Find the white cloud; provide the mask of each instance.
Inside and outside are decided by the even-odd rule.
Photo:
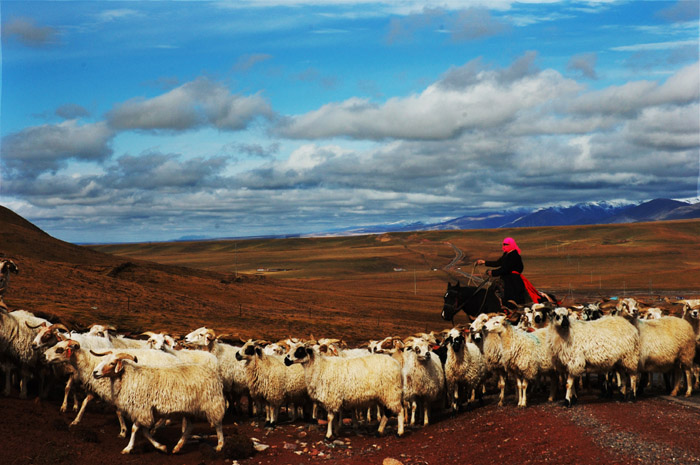
[[[3,137],[2,150],[2,163],[11,173],[31,176],[35,176],[45,171],[55,171],[66,165],[71,160],[80,160],[100,162],[108,158],[112,152],[110,145],[114,132],[103,122],[92,124],[79,125],[76,120],[70,120],[57,124],[50,124],[25,128],[18,132]]]
[[[548,69],[533,76],[529,75],[517,78],[510,82],[499,82],[500,73],[480,71],[473,82],[463,88],[433,84],[419,94],[389,100],[382,104],[375,104],[366,99],[353,98],[337,103],[331,103],[306,114],[289,118],[281,123],[278,132],[285,137],[311,139],[345,136],[360,139],[380,140],[385,139],[406,139],[410,140],[451,139],[466,131],[482,129],[504,125],[516,118],[519,112],[569,95],[579,89],[578,84],[564,78],[557,72]]]
[[[243,130],[255,119],[260,116],[272,118],[273,112],[268,102],[259,94],[246,96],[233,94],[224,86],[205,78],[199,78],[182,85],[166,93],[149,99],[135,98],[115,106],[107,115],[110,125],[117,129],[154,130],[186,130],[208,125],[224,130]]]
[[[610,50],[616,51],[627,52],[650,51],[667,50],[692,45],[698,45],[698,40],[685,40],[683,41],[673,41],[652,43],[638,44],[623,46],[611,47]]]

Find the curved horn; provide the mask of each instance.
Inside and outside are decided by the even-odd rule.
[[[112,353],[112,351],[109,351],[102,353],[95,352],[94,350],[90,349],[90,353],[95,356],[100,357],[102,357],[108,355]]]
[[[146,331],[139,334],[151,337],[158,335],[154,332],[150,331]]]
[[[131,360],[135,363],[138,363],[138,359],[135,355],[123,353],[120,353],[115,355],[116,358],[120,360]]]
[[[46,326],[46,322],[43,322],[35,326],[30,325],[29,322],[25,321],[26,326],[31,329],[36,329],[42,326]]]
[[[53,331],[58,330],[63,330],[67,332],[70,332],[70,330],[64,325],[60,323],[55,323],[57,324],[53,324],[48,328]]]

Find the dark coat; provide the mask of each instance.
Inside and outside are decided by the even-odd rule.
[[[491,275],[502,279],[504,286],[504,293],[503,304],[506,304],[510,299],[519,304],[524,304],[530,300],[520,275],[511,272],[515,271],[521,274],[524,268],[521,256],[515,249],[508,253],[504,253],[497,261],[485,261],[485,265],[489,267],[497,267],[491,271]]]

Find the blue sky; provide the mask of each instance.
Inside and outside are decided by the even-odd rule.
[[[699,5],[697,1],[438,1],[240,0],[216,2],[0,1],[2,44],[0,202],[56,237],[72,242],[118,242],[170,240],[186,236],[220,237],[307,233],[347,227],[404,221],[433,222],[486,210],[557,205],[606,200],[634,202],[662,197],[682,199],[699,197],[700,133]]]

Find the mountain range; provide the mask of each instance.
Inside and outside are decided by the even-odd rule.
[[[521,209],[485,212],[475,215],[468,215],[433,224],[426,224],[419,222],[388,224],[346,229],[331,232],[331,234],[366,234],[386,232],[443,230],[452,229],[486,229],[603,224],[630,223],[700,218],[700,201],[691,202],[668,199],[655,199],[639,203],[624,203],[598,202],[582,203],[571,206],[559,206],[535,209]]]

